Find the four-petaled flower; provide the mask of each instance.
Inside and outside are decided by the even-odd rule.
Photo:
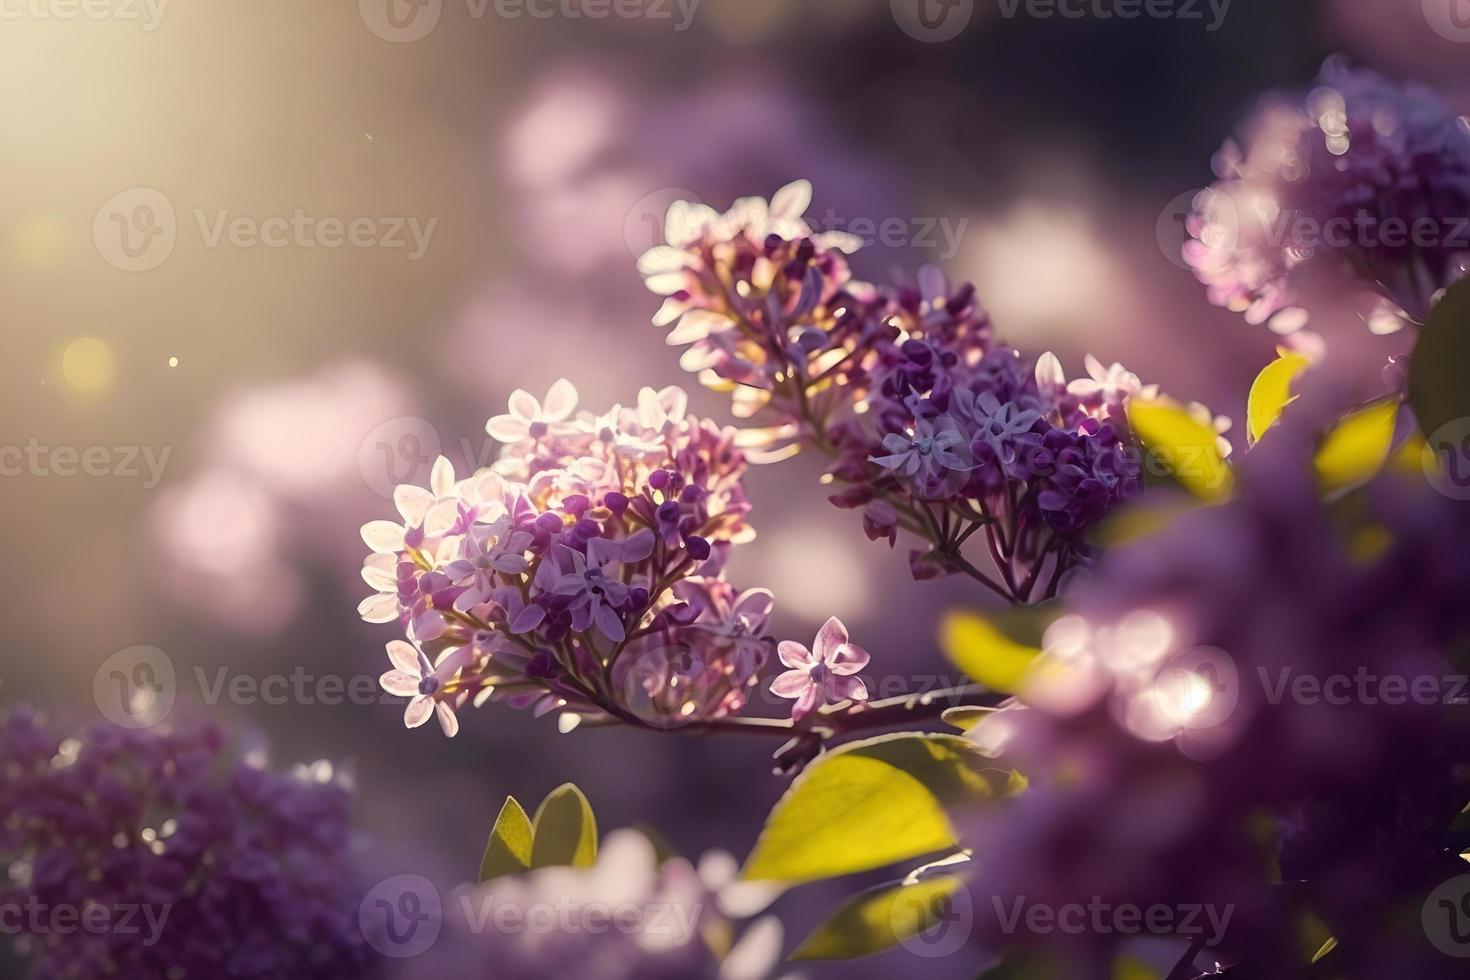
[[[1009,471],[1017,459],[1019,445],[1028,439],[1036,423],[1042,417],[1040,412],[1024,409],[1014,402],[1001,403],[991,391],[980,393],[974,402],[980,428],[973,443],[987,445],[998,461]]]
[[[445,735],[453,738],[460,728],[452,701],[463,701],[462,695],[446,692],[448,683],[473,659],[473,648],[469,646],[449,649],[440,655],[437,665],[432,666],[423,653],[405,641],[395,639],[386,645],[388,655],[395,668],[381,675],[380,684],[387,693],[411,698],[404,715],[405,727],[413,729],[423,725],[435,714]]]
[[[578,401],[578,394],[572,383],[563,378],[554,383],[543,402],[521,389],[514,391],[509,400],[510,413],[490,419],[486,427],[487,433],[497,441],[513,445],[529,440],[538,441],[561,429],[572,416]]]
[[[779,697],[797,699],[792,711],[792,720],[799,721],[820,705],[849,701],[867,701],[868,691],[862,680],[855,675],[869,664],[870,656],[865,650],[849,642],[848,631],[841,621],[833,616],[817,633],[813,651],[794,641],[782,641],[778,646],[778,655],[782,663],[790,669],[773,680],[770,690]]]
[[[462,557],[446,566],[445,572],[456,586],[467,589],[453,603],[458,612],[466,612],[491,600],[497,587],[495,577],[497,573],[514,576],[522,574],[530,563],[524,554],[532,541],[532,534],[524,531],[511,532],[509,516],[505,516],[493,524],[472,526],[468,531],[463,542]]]
[[[954,424],[936,427],[928,418],[919,418],[913,423],[912,434],[890,433],[883,437],[883,448],[889,455],[869,457],[870,462],[908,477],[916,477],[925,482],[931,482],[948,471],[964,471],[972,469],[973,465],[967,457],[967,438]]]
[[[555,595],[572,598],[568,608],[571,613],[573,630],[582,631],[593,625],[606,637],[615,642],[622,642],[627,636],[620,612],[631,592],[630,586],[610,572],[610,567],[624,562],[637,563],[652,554],[655,536],[645,528],[621,543],[598,537],[587,543],[587,553],[565,549],[572,568],[557,580],[551,590]]]

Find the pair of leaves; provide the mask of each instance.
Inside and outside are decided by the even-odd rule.
[[[1322,439],[1314,460],[1318,481],[1326,497],[1334,498],[1365,484],[1380,473],[1391,456],[1397,434],[1401,403],[1396,396],[1375,401],[1341,419]],[[1295,381],[1311,367],[1310,359],[1282,349],[1279,358],[1261,372],[1251,389],[1247,410],[1249,437],[1252,445],[1260,441],[1277,422],[1295,396],[1291,391]]]
[[[574,784],[566,784],[550,793],[541,803],[532,820],[514,797],[508,797],[492,830],[482,861],[479,879],[482,883],[500,877],[551,866],[589,867],[596,861],[598,840],[595,816],[584,794]]]

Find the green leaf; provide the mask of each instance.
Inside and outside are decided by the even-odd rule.
[[[482,883],[499,877],[520,873],[531,868],[534,834],[532,824],[521,805],[512,797],[508,797],[500,812],[489,838],[482,861],[479,879]]]
[[[1288,404],[1296,399],[1291,392],[1291,384],[1312,365],[1308,357],[1282,349],[1279,358],[1264,369],[1255,380],[1249,394],[1247,415],[1249,440],[1252,445],[1259,441],[1279,418]]]
[[[1409,399],[1423,433],[1431,436],[1450,422],[1470,417],[1470,385],[1465,384],[1470,372],[1470,281],[1462,281],[1451,288],[1429,314],[1410,360],[1409,381]]]
[[[1389,459],[1393,444],[1401,402],[1396,397],[1376,402],[1347,416],[1328,433],[1319,448],[1315,461],[1317,475],[1325,495],[1336,496],[1367,483],[1381,471]]]
[[[944,808],[993,796],[992,787],[980,770],[989,763],[974,744],[961,736],[903,733],[850,743],[820,757],[799,776],[772,811],[742,874],[745,879],[799,883],[870,870],[956,846],[956,834]]]
[[[975,706],[957,706],[945,710],[941,715],[943,722],[963,731],[967,732],[971,730],[990,714],[994,713],[995,709],[991,708]]]
[[[951,661],[975,681],[994,691],[1013,694],[1020,690],[1027,674],[1042,652],[1039,647],[1017,642],[986,618],[970,613],[951,613],[942,620],[940,630],[940,644]]]
[[[1217,434],[1212,426],[1196,418],[1186,409],[1172,402],[1132,400],[1128,408],[1129,421],[1135,432],[1148,450],[1150,457],[1163,465],[1176,480],[1200,498],[1212,502],[1224,501],[1233,491],[1234,476],[1219,447]]]
[[[925,880],[896,882],[875,887],[858,894],[838,909],[830,919],[814,931],[791,956],[792,960],[845,960],[859,958],[887,950],[933,926],[945,913],[948,900],[965,882],[951,875],[940,875]]]
[[[594,814],[585,796],[574,784],[566,784],[550,793],[538,808],[534,821],[534,840],[531,863],[532,868],[559,866],[589,867],[594,863],[597,853],[597,828]]]

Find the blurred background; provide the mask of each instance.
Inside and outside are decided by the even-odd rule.
[[[483,424],[518,386],[539,395],[565,375],[597,410],[646,386],[687,382],[650,318],[660,301],[644,291],[633,260],[658,241],[667,204],[688,197],[719,207],[806,176],[817,185],[811,223],[874,239],[854,265],[867,280],[909,275],[928,262],[975,283],[1003,338],[1033,353],[1054,348],[1074,376],[1088,351],[1239,420],[1250,379],[1272,357],[1273,335],[1209,304],[1179,257],[1182,213],[1222,141],[1265,89],[1304,86],[1331,52],[1432,85],[1470,109],[1470,29],[1445,0],[1237,0],[1162,19],[1033,17],[1024,2],[906,0],[658,0],[618,7],[596,0],[375,0],[211,2],[4,0],[0,4],[0,431],[7,603],[0,708],[24,701],[84,722],[100,714],[93,683],[108,656],[141,644],[166,652],[181,696],[235,731],[257,732],[280,764],[329,758],[352,768],[363,828],[443,876],[471,878],[496,808],[507,793],[531,804],[564,780],[583,786],[606,828],[649,822],[688,855],[723,847],[743,857],[783,783],[769,774],[769,745],[620,732],[559,735],[554,724],[495,707],[467,714],[459,738],[402,729],[401,706],[317,687],[320,678],[377,678],[392,629],[359,623],[361,522],[392,513],[392,484],[424,480],[439,451],[464,468],[491,459]],[[827,505],[815,464],[800,460],[757,471],[750,482],[761,540],[741,554],[732,577],[777,592],[777,634],[806,641],[829,614],[845,619],[894,693],[950,675],[929,625],[943,608],[981,600],[959,583],[913,584],[903,555],[865,542],[855,517]],[[1397,346],[1364,330],[1348,306],[1313,323],[1367,379]],[[849,890],[812,886],[778,905],[796,941]],[[218,681],[300,676],[283,704],[217,693]],[[813,977],[883,977],[913,966],[903,953],[806,972]],[[974,977],[964,956],[921,964],[925,977]],[[700,413],[725,419],[724,399],[699,393]]]

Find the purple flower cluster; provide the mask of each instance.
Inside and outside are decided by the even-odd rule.
[[[99,723],[73,738],[63,738],[39,715],[23,707],[0,717],[0,866],[0,906],[20,910],[18,950],[31,957],[38,978],[130,977],[145,980],[186,977],[268,978],[368,977],[376,975],[376,961],[357,927],[357,893],[347,867],[349,793],[319,765],[296,775],[278,775],[228,755],[222,733],[211,727],[131,732]]]
[[[782,189],[771,203],[747,198],[723,216],[703,206],[676,204],[668,216],[667,245],[649,251],[639,263],[651,291],[668,297],[654,324],[673,327],[668,343],[689,346],[680,363],[710,387],[733,392],[736,416],[767,418],[768,426],[743,430],[739,439],[757,461],[771,461],[812,445],[834,459],[830,477],[843,487],[832,499],[839,507],[862,508],[868,536],[894,542],[901,527],[928,540],[910,559],[918,578],[965,571],[1017,602],[1054,592],[1064,572],[1088,558],[1082,535],[1142,488],[1141,465],[1126,421],[1126,400],[1158,396],[1118,364],[1108,368],[1089,358],[1090,378],[1068,384],[1054,355],[1033,362],[992,340],[992,328],[970,285],[953,291],[935,269],[925,269],[916,287],[880,288],[853,279],[845,254],[857,247],[846,235],[814,234],[802,218],[812,191],[804,180]],[[982,528],[1001,581],[996,583],[961,553],[967,539]],[[1037,588],[1048,571],[1049,587]]]
[[[1239,468],[1239,491],[1228,505],[1196,511],[1154,537],[1112,553],[1047,633],[1044,658],[1019,701],[990,716],[972,734],[985,749],[1030,779],[1028,792],[978,815],[968,834],[983,881],[980,930],[990,948],[1045,945],[1072,958],[1074,976],[1095,974],[1128,937],[1089,930],[1069,936],[1008,931],[998,910],[1019,897],[1055,908],[1072,903],[1228,909],[1232,918],[1223,940],[1198,958],[1238,976],[1305,976],[1310,955],[1331,935],[1337,944],[1323,959],[1322,975],[1360,980],[1461,976],[1459,963],[1433,948],[1418,922],[1434,888],[1466,871],[1449,828],[1470,801],[1464,762],[1470,749],[1470,711],[1461,685],[1470,614],[1463,600],[1470,573],[1462,542],[1470,535],[1470,509],[1432,493],[1423,483],[1394,475],[1335,505],[1321,504],[1311,466],[1314,413],[1305,405]],[[1180,958],[1193,936],[1178,934]]]
[[[461,481],[445,459],[435,465],[429,489],[403,485],[394,496],[403,522],[373,521],[362,532],[372,550],[363,577],[379,591],[359,607],[365,621],[402,623],[408,640],[388,644],[393,668],[381,678],[386,691],[410,698],[405,721],[414,728],[436,715],[446,734],[456,734],[458,708],[496,697],[541,713],[558,709],[634,722],[669,718],[685,723],[708,720],[741,710],[772,645],[763,632],[772,597],[759,591],[737,595],[721,574],[729,548],[755,535],[744,519],[751,509],[741,483],[747,464],[730,431],[689,416],[684,391],[644,389],[635,407],[615,407],[604,415],[576,411],[577,392],[563,380],[541,401],[519,390],[512,396],[509,414],[492,419],[486,430],[506,446],[492,468]]]
[[[1243,313],[1252,324],[1269,321],[1282,333],[1296,329],[1306,320],[1294,304],[1302,269],[1310,260],[1326,255],[1340,264],[1351,283],[1383,297],[1397,308],[1393,312],[1422,324],[1437,294],[1463,276],[1470,253],[1470,127],[1435,93],[1421,85],[1397,85],[1371,71],[1355,69],[1338,59],[1329,61],[1307,95],[1269,96],[1247,129],[1245,146],[1229,141],[1214,160],[1219,181],[1197,198],[1185,254],[1215,304]],[[1375,330],[1393,330],[1393,316],[1374,318]]]

